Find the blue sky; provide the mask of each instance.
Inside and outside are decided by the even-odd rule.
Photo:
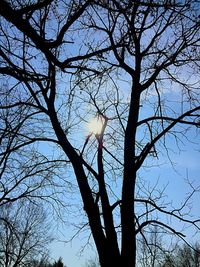
[[[92,80],[90,84],[83,84],[83,88],[74,87],[74,91],[70,85],[70,77],[66,73],[58,74],[57,78],[58,92],[58,100],[56,104],[62,125],[67,130],[69,126],[73,130],[68,135],[71,142],[78,149],[82,148],[87,135],[85,123],[96,114],[97,110],[91,102],[91,96],[96,96],[98,107],[109,117],[114,119],[108,123],[107,139],[105,143],[120,159],[122,156],[118,145],[115,152],[111,142],[111,129],[116,135],[116,141],[120,134],[119,125],[114,117],[116,114],[115,105],[119,96],[119,111],[122,112],[129,105],[131,84],[130,78],[123,71],[119,74],[113,73],[111,74],[116,84],[108,77],[109,81],[98,90],[98,80]],[[182,144],[182,138],[180,135],[179,150],[176,144],[175,140],[172,136],[165,138],[170,152],[170,158],[174,164],[170,163],[165,150],[161,146],[158,156],[159,161],[154,157],[145,162],[146,167],[141,169],[139,173],[147,187],[153,187],[157,182],[159,191],[166,186],[166,202],[173,200],[173,204],[181,205],[187,195],[189,189],[185,179],[188,178],[198,186],[200,169],[199,164],[199,140],[193,130],[186,133],[193,142],[189,142],[184,138],[185,145]],[[76,230],[70,223],[85,222],[80,197],[72,171],[67,169],[67,174],[62,181],[63,185],[68,178],[72,185],[72,191],[66,193],[65,198],[69,197],[69,205],[73,200],[75,213],[72,216],[73,208],[69,208],[68,213],[64,214],[66,221],[57,230],[57,226],[52,223],[58,238],[62,242],[54,242],[51,246],[52,257],[57,259],[61,256],[68,267],[75,267],[83,265],[88,258],[94,257],[95,253],[93,249],[87,246],[80,257],[79,252],[83,245],[87,242],[88,231],[81,234],[71,242],[66,242],[73,236]],[[163,99],[168,99],[167,104],[177,111],[190,106],[187,102],[187,96],[182,94],[178,87],[173,83],[165,82],[166,75],[164,73],[162,82],[159,84]],[[79,40],[74,30],[69,39],[78,43],[64,44],[61,56],[76,55],[79,50],[83,53],[87,49],[85,41],[85,32],[79,32]],[[141,118],[153,115],[156,107],[154,104],[158,102],[155,92],[155,88],[150,88],[146,96],[143,96]],[[30,48],[33,57],[29,62],[38,72],[42,73],[46,72],[47,65],[41,54],[37,54],[36,61],[34,56],[38,52],[36,48]],[[116,194],[120,197],[120,191],[121,177],[118,177],[118,171],[114,182],[110,176],[110,185],[116,190]],[[138,136],[138,140],[144,144],[149,141],[149,137],[146,127],[140,129]],[[37,130],[48,135],[53,135],[48,123],[41,124],[41,121]],[[199,215],[198,203],[200,202],[199,194],[195,194],[193,200],[193,205],[192,214]],[[144,64],[144,80],[148,77],[153,68],[154,64],[150,64],[152,69],[149,69],[149,57]],[[188,81],[189,78],[195,81],[196,76],[189,77],[191,72],[185,70],[180,75],[181,79]],[[38,147],[47,155],[51,156],[51,146],[42,144]],[[90,161],[95,153],[92,149],[93,142],[91,138],[88,148],[88,160]],[[97,43],[101,39],[103,35],[99,34],[97,38],[91,33],[86,36]],[[144,34],[143,45],[148,41],[152,34],[151,30]],[[70,109],[69,104],[70,97],[74,99],[73,104],[73,113],[67,113]],[[60,154],[59,148],[53,147],[53,151],[54,157]],[[134,57],[128,57],[128,61],[132,67],[135,63]],[[9,28],[14,37],[18,36],[18,30]],[[159,40],[162,48],[166,40],[166,35]],[[179,104],[183,96],[185,101],[183,107]],[[167,107],[166,112],[172,114]],[[193,230],[187,234],[190,235],[194,233]],[[115,62],[113,55],[109,56]],[[127,112],[124,112],[124,117],[127,117]],[[64,48],[68,54],[64,55]],[[59,212],[63,215],[63,209]],[[54,34],[53,30],[49,35]],[[174,149],[177,153],[172,153]],[[19,53],[22,53],[19,47]],[[116,29],[116,37],[118,32]]]
[[[195,131],[191,130],[189,134],[195,142],[195,145],[188,142],[180,146],[181,152],[176,150],[176,154],[172,151],[170,154],[170,158],[174,165],[172,166],[166,156],[159,155],[159,161],[161,165],[157,167],[157,159],[153,160],[151,168],[146,168],[141,171],[142,177],[146,177],[147,181],[152,185],[158,183],[158,189],[166,186],[165,192],[166,200],[169,202],[173,201],[172,205],[179,208],[187,195],[191,190],[187,183],[186,178],[187,178],[197,186],[200,186],[200,179],[199,175],[200,171],[199,156],[199,138],[196,136]],[[66,265],[70,267],[84,266],[86,261],[91,258],[95,258],[95,248],[91,249],[93,245],[91,241],[92,246],[86,246],[84,251],[80,255],[80,249],[87,243],[87,233],[80,234],[80,236],[69,242],[56,242],[51,246],[52,256],[54,258],[62,257]],[[196,193],[191,200],[192,208],[190,214],[197,216],[200,216],[199,206],[200,198],[200,194]],[[62,229],[60,228],[61,233],[60,238],[63,241],[69,240],[69,238],[74,231],[73,227],[63,225]],[[185,234],[187,235],[186,240],[191,241],[191,237],[193,237],[193,241],[198,240],[198,236],[194,237],[193,236],[195,232],[193,227],[185,230]],[[176,225],[173,226],[178,230],[182,229],[182,225],[175,221]],[[168,142],[170,147],[174,149],[174,142],[169,138]]]
[[[200,171],[199,156],[199,143],[200,139],[197,135],[197,128],[195,127],[187,132],[187,138],[179,134],[180,140],[178,147],[175,138],[171,135],[166,135],[166,144],[169,149],[169,159],[163,145],[158,148],[158,158],[152,157],[144,163],[145,167],[138,174],[146,181],[145,185],[154,186],[156,183],[159,190],[165,187],[165,201],[176,207],[180,207],[191,190],[187,182],[187,177],[196,187],[200,186],[200,179],[199,175]],[[63,224],[59,231],[59,236],[60,242],[56,242],[51,245],[52,258],[58,259],[61,255],[67,267],[83,266],[88,259],[95,257],[95,247],[91,241],[92,247],[87,245],[80,256],[80,249],[87,243],[87,236],[90,232],[82,233],[71,241],[67,242],[76,230],[68,224]],[[86,102],[85,106],[80,108],[85,112],[76,120],[83,119],[77,129],[76,134],[69,135],[72,141],[80,149],[83,145],[88,133],[87,122],[96,114],[92,105]],[[182,107],[180,103],[182,96],[181,90],[174,84],[169,86],[166,82],[162,89],[162,93],[161,97],[166,100],[170,107],[179,112]],[[154,110],[152,105],[158,101],[155,93],[152,89],[151,94],[146,96],[142,101],[143,107],[141,114],[141,120],[148,116],[152,116]],[[122,106],[127,104],[129,97],[128,77],[124,77],[128,82],[123,82],[119,81],[119,85],[122,90],[120,91],[122,100],[121,102]],[[200,194],[196,193],[191,200],[192,205],[190,214],[200,216],[198,204],[200,201]],[[189,241],[195,232],[194,228],[189,228],[185,233]],[[105,95],[101,92],[98,96],[100,108],[104,100]],[[81,218],[75,215],[69,221],[78,223]],[[115,188],[116,192],[120,197],[120,182],[118,182]],[[81,202],[77,189],[74,195],[76,202]],[[174,221],[176,230],[182,229],[182,226],[176,221]],[[103,88],[103,92],[111,91],[112,86]],[[108,123],[108,132],[113,122],[112,121]],[[82,92],[81,97],[83,98],[88,95]],[[142,138],[143,132],[138,135],[138,139]],[[187,100],[184,105],[185,110],[188,106]],[[74,95],[79,99],[79,91]],[[113,95],[117,92],[114,88]],[[94,140],[93,136],[90,140]]]

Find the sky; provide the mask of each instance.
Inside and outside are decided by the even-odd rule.
[[[200,186],[199,144],[200,139],[196,136],[195,131],[190,131],[186,133],[194,143],[188,142],[185,137],[185,144],[179,143],[179,150],[177,150],[175,139],[171,136],[166,138],[170,153],[170,158],[173,164],[170,163],[164,150],[161,150],[158,156],[159,162],[155,156],[147,161],[146,167],[141,169],[139,174],[144,180],[145,185],[150,188],[157,184],[159,190],[166,186],[165,195],[165,201],[169,201],[173,200],[172,204],[181,205],[184,201],[184,197],[186,197],[189,189],[185,178],[190,178],[190,181],[194,181],[195,185]],[[97,97],[99,107],[106,110],[106,115],[112,116],[115,102],[119,92],[111,81],[99,91],[97,90],[98,86],[93,80],[84,90],[76,87],[76,92],[73,91],[69,85],[70,78],[61,73],[65,77],[61,79],[61,75],[57,75],[58,83],[58,96],[60,99],[57,103],[60,118],[63,119],[63,126],[66,121],[66,131],[68,126],[74,126],[74,131],[68,135],[72,143],[78,148],[82,147],[88,133],[86,125],[87,121],[95,115],[96,110],[91,103],[89,95]],[[67,267],[71,267],[84,266],[85,262],[91,258],[95,257],[95,249],[93,244],[86,247],[84,251],[80,255],[80,249],[84,246],[87,241],[87,232],[82,233],[71,241],[68,240],[75,234],[75,228],[70,226],[70,222],[75,223],[83,222],[81,218],[83,211],[79,214],[77,209],[76,212],[67,223],[63,223],[59,229],[52,223],[58,238],[61,241],[54,241],[50,248],[50,256],[55,259],[62,257]],[[128,77],[122,72],[120,78],[117,82],[118,86],[122,89],[120,92],[120,107],[123,111],[124,103],[127,107],[128,100],[130,100],[130,87],[131,83]],[[182,97],[177,87],[173,84],[168,84],[163,82],[162,95],[170,100],[171,107],[176,108]],[[152,113],[154,107],[154,100],[158,101],[154,90],[149,90],[147,95],[142,99],[143,111],[140,116],[143,118]],[[72,172],[73,171],[69,171],[67,178],[72,182],[76,192],[74,195],[69,193],[68,197],[74,198],[75,206],[80,200]],[[79,49],[84,36],[79,39],[72,33],[71,39],[75,37],[78,41],[75,47],[72,42],[71,48],[65,51],[74,56]],[[195,194],[193,198],[193,203],[192,214],[200,215],[198,204],[200,201],[200,194]],[[30,62],[39,71],[43,73],[46,67],[45,63],[39,66],[38,62],[44,59],[39,57],[35,62],[35,57],[33,56]],[[65,115],[71,98],[75,98],[74,105],[73,114],[69,113]],[[50,146],[41,144],[40,149],[47,154],[51,154]],[[147,141],[148,137],[144,134],[145,130],[142,129],[138,137],[140,141]],[[108,130],[112,127],[117,131],[119,127],[115,125],[115,120],[109,124],[108,122]],[[111,183],[117,194],[120,195],[119,187],[120,181],[116,183],[116,187]],[[60,153],[54,146],[52,155],[56,156]],[[10,33],[17,35],[17,30],[9,29]],[[189,237],[195,232],[185,230]],[[49,128],[45,128],[43,124],[40,130],[44,127],[50,136]],[[106,102],[108,98],[112,103],[112,108],[110,108],[110,103]],[[36,49],[31,48],[34,56],[36,54]],[[109,137],[105,143],[105,145],[109,145]],[[184,79],[187,71],[181,74]],[[147,64],[144,69],[148,70],[148,61]],[[81,48],[84,52],[87,46]],[[70,210],[69,216],[74,211]],[[115,74],[114,79],[119,75]],[[135,63],[133,59],[132,66]],[[52,31],[50,35],[55,33]],[[99,35],[97,39],[102,37]],[[144,140],[142,134],[145,135]],[[172,152],[176,149],[176,153]],[[89,159],[93,156],[89,155]],[[66,44],[67,49],[69,44]],[[92,139],[90,145],[92,146]]]
[[[187,131],[187,135],[192,142],[190,142],[185,138],[180,135],[180,141],[178,147],[175,138],[171,135],[165,139],[169,150],[169,159],[165,150],[160,148],[158,158],[154,157],[148,160],[145,168],[140,171],[139,175],[146,180],[144,185],[152,187],[157,184],[159,191],[165,187],[165,201],[171,204],[175,207],[180,207],[191,190],[187,183],[186,178],[188,178],[195,183],[196,186],[200,186],[200,179],[199,175],[200,171],[199,152],[199,147],[200,139],[197,135],[197,130],[194,126],[194,130]],[[91,242],[92,246],[86,246],[80,255],[80,251],[87,242],[87,233],[82,233],[71,241],[69,241],[70,237],[74,235],[75,229],[70,224],[70,217],[69,219],[69,224],[64,224],[59,228],[58,235],[58,239],[61,241],[56,241],[51,245],[50,254],[54,259],[62,258],[67,267],[71,267],[84,266],[87,261],[96,257],[94,244]],[[89,105],[86,109],[88,112],[89,116],[84,116],[85,120],[81,122],[79,130],[78,132],[70,137],[76,146],[79,147],[83,146],[84,141],[92,129],[88,126],[88,122],[93,119]],[[175,86],[168,87],[166,83],[162,92],[162,98],[166,97],[169,101],[168,103],[176,110],[180,108],[181,93],[180,89]],[[148,116],[151,116],[153,110],[151,106],[155,101],[156,95],[152,90],[150,95],[145,97],[142,101],[143,107],[140,117],[142,119]],[[198,216],[200,215],[198,204],[200,201],[200,194],[198,193],[193,196],[192,202],[193,206],[191,212],[191,214]],[[119,83],[123,89],[123,99],[129,100],[129,90],[128,83],[124,82],[119,82]],[[190,241],[194,233],[194,229],[185,229],[186,239]],[[181,229],[180,224],[175,220],[173,225],[174,225],[177,230]],[[72,217],[72,222],[82,220],[76,215]],[[77,202],[81,201],[76,191],[74,195]],[[120,195],[119,189],[113,188]],[[197,235],[193,240],[198,239]],[[110,126],[108,121],[108,131]],[[142,135],[137,137],[142,139]],[[94,140],[94,136],[90,139]]]
[[[59,241],[52,244],[50,248],[52,258],[57,259],[62,256],[63,262],[69,267],[75,267],[80,266],[80,267],[84,266],[87,261],[96,257],[95,248],[91,249],[90,246],[85,248],[85,249],[80,256],[80,251],[81,245],[83,246],[87,239],[77,238],[72,241],[67,243]],[[179,199],[188,193],[188,187],[185,183],[182,178],[179,174],[176,175],[170,168],[166,167],[156,168],[151,172],[156,176],[161,178],[160,179],[164,180],[163,183],[168,183],[168,187],[165,194],[170,194],[170,199],[172,196],[174,203],[178,202],[180,204]],[[178,167],[183,170],[180,172],[185,173],[188,171],[189,176],[196,180],[200,180],[199,173],[200,173],[199,160],[199,153],[197,152],[192,155],[186,152],[180,157],[179,165]],[[200,215],[199,205],[200,201],[200,195],[199,193],[195,195],[193,202],[193,214]],[[61,231],[63,232],[62,239],[63,241],[68,239],[71,233],[70,234],[67,227]],[[198,240],[200,239],[197,237],[192,237],[193,233],[195,233],[190,231],[186,231],[187,235],[188,235],[186,239],[190,242],[191,238]],[[170,177],[170,183],[167,182]]]
[[[159,158],[162,164],[158,167],[155,159],[154,166],[142,170],[142,176],[147,178],[147,183],[149,179],[151,184],[158,184],[158,188],[166,187],[165,190],[165,194],[170,203],[171,199],[175,207],[180,207],[191,188],[188,185],[186,180],[187,176],[196,186],[200,186],[200,180],[199,173],[200,175],[199,148],[199,138],[195,135],[195,131],[190,131],[190,137],[193,136],[196,144],[186,143],[181,146],[181,152],[171,153],[171,159],[175,166],[173,166],[166,162],[168,161],[165,156]],[[86,246],[85,250],[80,255],[80,249],[87,241],[84,235],[80,234],[80,236],[69,242],[56,242],[51,245],[52,258],[58,259],[61,256],[67,267],[71,267],[84,266],[87,261],[96,257],[95,249],[94,245],[90,246]],[[192,209],[189,213],[200,217],[199,202],[200,204],[200,195],[198,191],[192,198]],[[186,240],[190,242],[192,237],[194,242],[199,240],[199,236],[195,235],[194,229],[190,228],[185,230]],[[61,239],[64,241],[68,239],[73,230],[63,225]],[[183,226],[178,223],[180,222],[175,221],[174,227],[178,230]],[[170,146],[174,147],[174,142],[169,139]]]

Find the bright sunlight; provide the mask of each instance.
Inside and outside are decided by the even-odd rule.
[[[88,128],[90,133],[92,133],[96,135],[97,133],[97,135],[101,133],[103,125],[103,118],[101,117],[96,117],[92,119],[88,124]]]

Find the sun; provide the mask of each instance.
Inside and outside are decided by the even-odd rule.
[[[96,117],[92,119],[88,124],[88,126],[89,132],[94,134],[97,135],[101,134],[102,129],[103,125],[103,119],[100,117]]]

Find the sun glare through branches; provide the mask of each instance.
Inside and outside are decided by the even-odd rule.
[[[103,125],[103,118],[99,116],[100,117],[96,117],[92,119],[91,120],[88,124],[88,128],[89,132],[95,134],[93,135],[97,135],[101,134],[102,129]]]

